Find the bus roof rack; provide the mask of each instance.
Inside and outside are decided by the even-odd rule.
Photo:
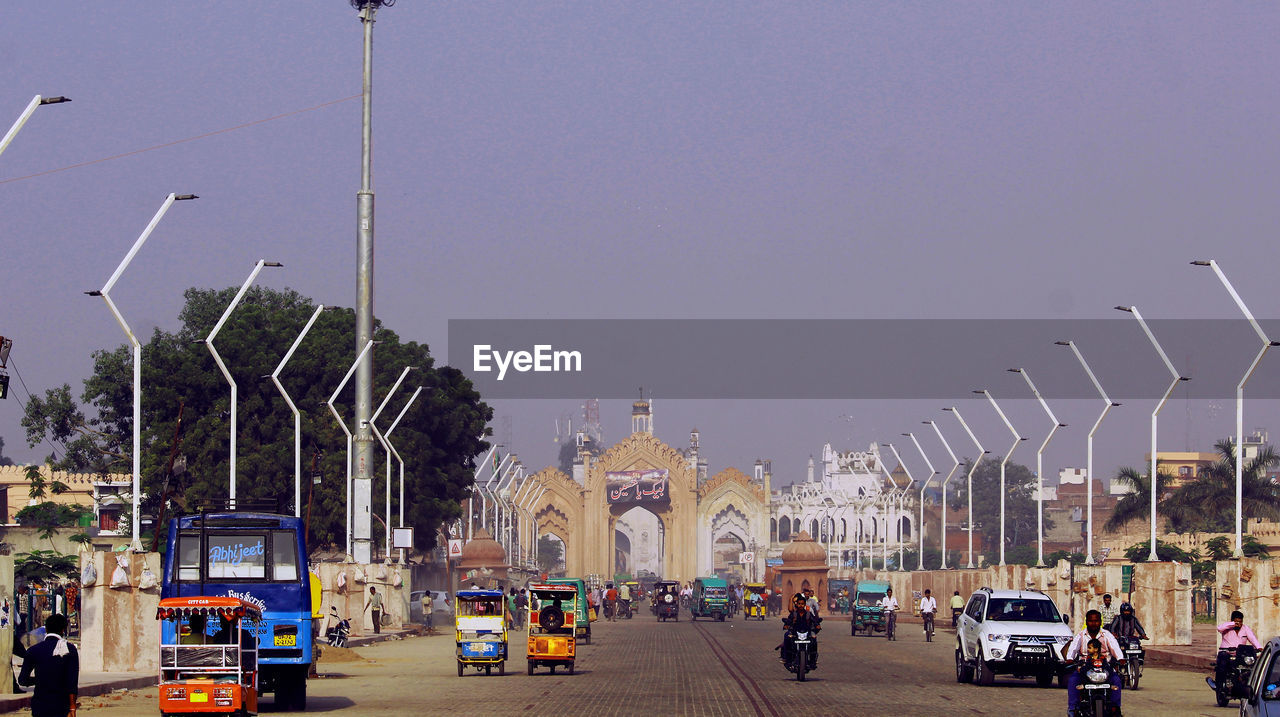
[[[222,512],[249,512],[280,513],[280,501],[271,499],[236,500],[222,499],[202,499],[195,502],[193,513],[198,514],[204,514]]]

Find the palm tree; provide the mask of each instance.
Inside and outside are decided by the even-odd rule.
[[[1131,467],[1120,468],[1119,473],[1112,478],[1112,484],[1122,486],[1128,489],[1127,494],[1118,501],[1110,517],[1104,525],[1104,530],[1111,532],[1118,532],[1126,525],[1131,522],[1148,518],[1150,514],[1151,497],[1149,476]],[[1164,500],[1172,475],[1162,471],[1157,472],[1157,499],[1158,505]]]
[[[1235,457],[1235,444],[1229,439],[1223,439],[1214,444],[1220,458],[1192,480],[1179,487],[1165,502],[1166,512],[1174,523],[1200,532],[1226,532],[1234,529],[1236,482]],[[1280,519],[1280,487],[1267,478],[1266,471],[1277,463],[1280,459],[1270,446],[1266,446],[1251,460],[1243,465],[1242,486],[1242,512],[1244,518]]]

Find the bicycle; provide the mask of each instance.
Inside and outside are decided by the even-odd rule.
[[[924,623],[924,629],[927,642],[931,642],[934,631],[934,612],[926,612],[922,615]]]

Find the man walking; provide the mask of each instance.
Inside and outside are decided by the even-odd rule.
[[[373,629],[375,634],[380,634],[380,626],[383,607],[383,598],[381,594],[378,594],[374,586],[369,586],[370,596],[365,606],[365,610],[372,608]]]
[[[27,650],[18,679],[20,685],[35,687],[30,706],[33,717],[75,717],[77,704],[79,663],[77,649],[65,639],[67,621],[66,616],[54,613],[45,620],[45,639]]]

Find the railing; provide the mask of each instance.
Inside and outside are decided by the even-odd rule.
[[[255,669],[257,649],[241,649],[239,645],[214,645],[204,644],[182,645],[167,645],[161,644],[161,670],[188,673],[208,673],[235,674],[238,680],[241,672]]]

